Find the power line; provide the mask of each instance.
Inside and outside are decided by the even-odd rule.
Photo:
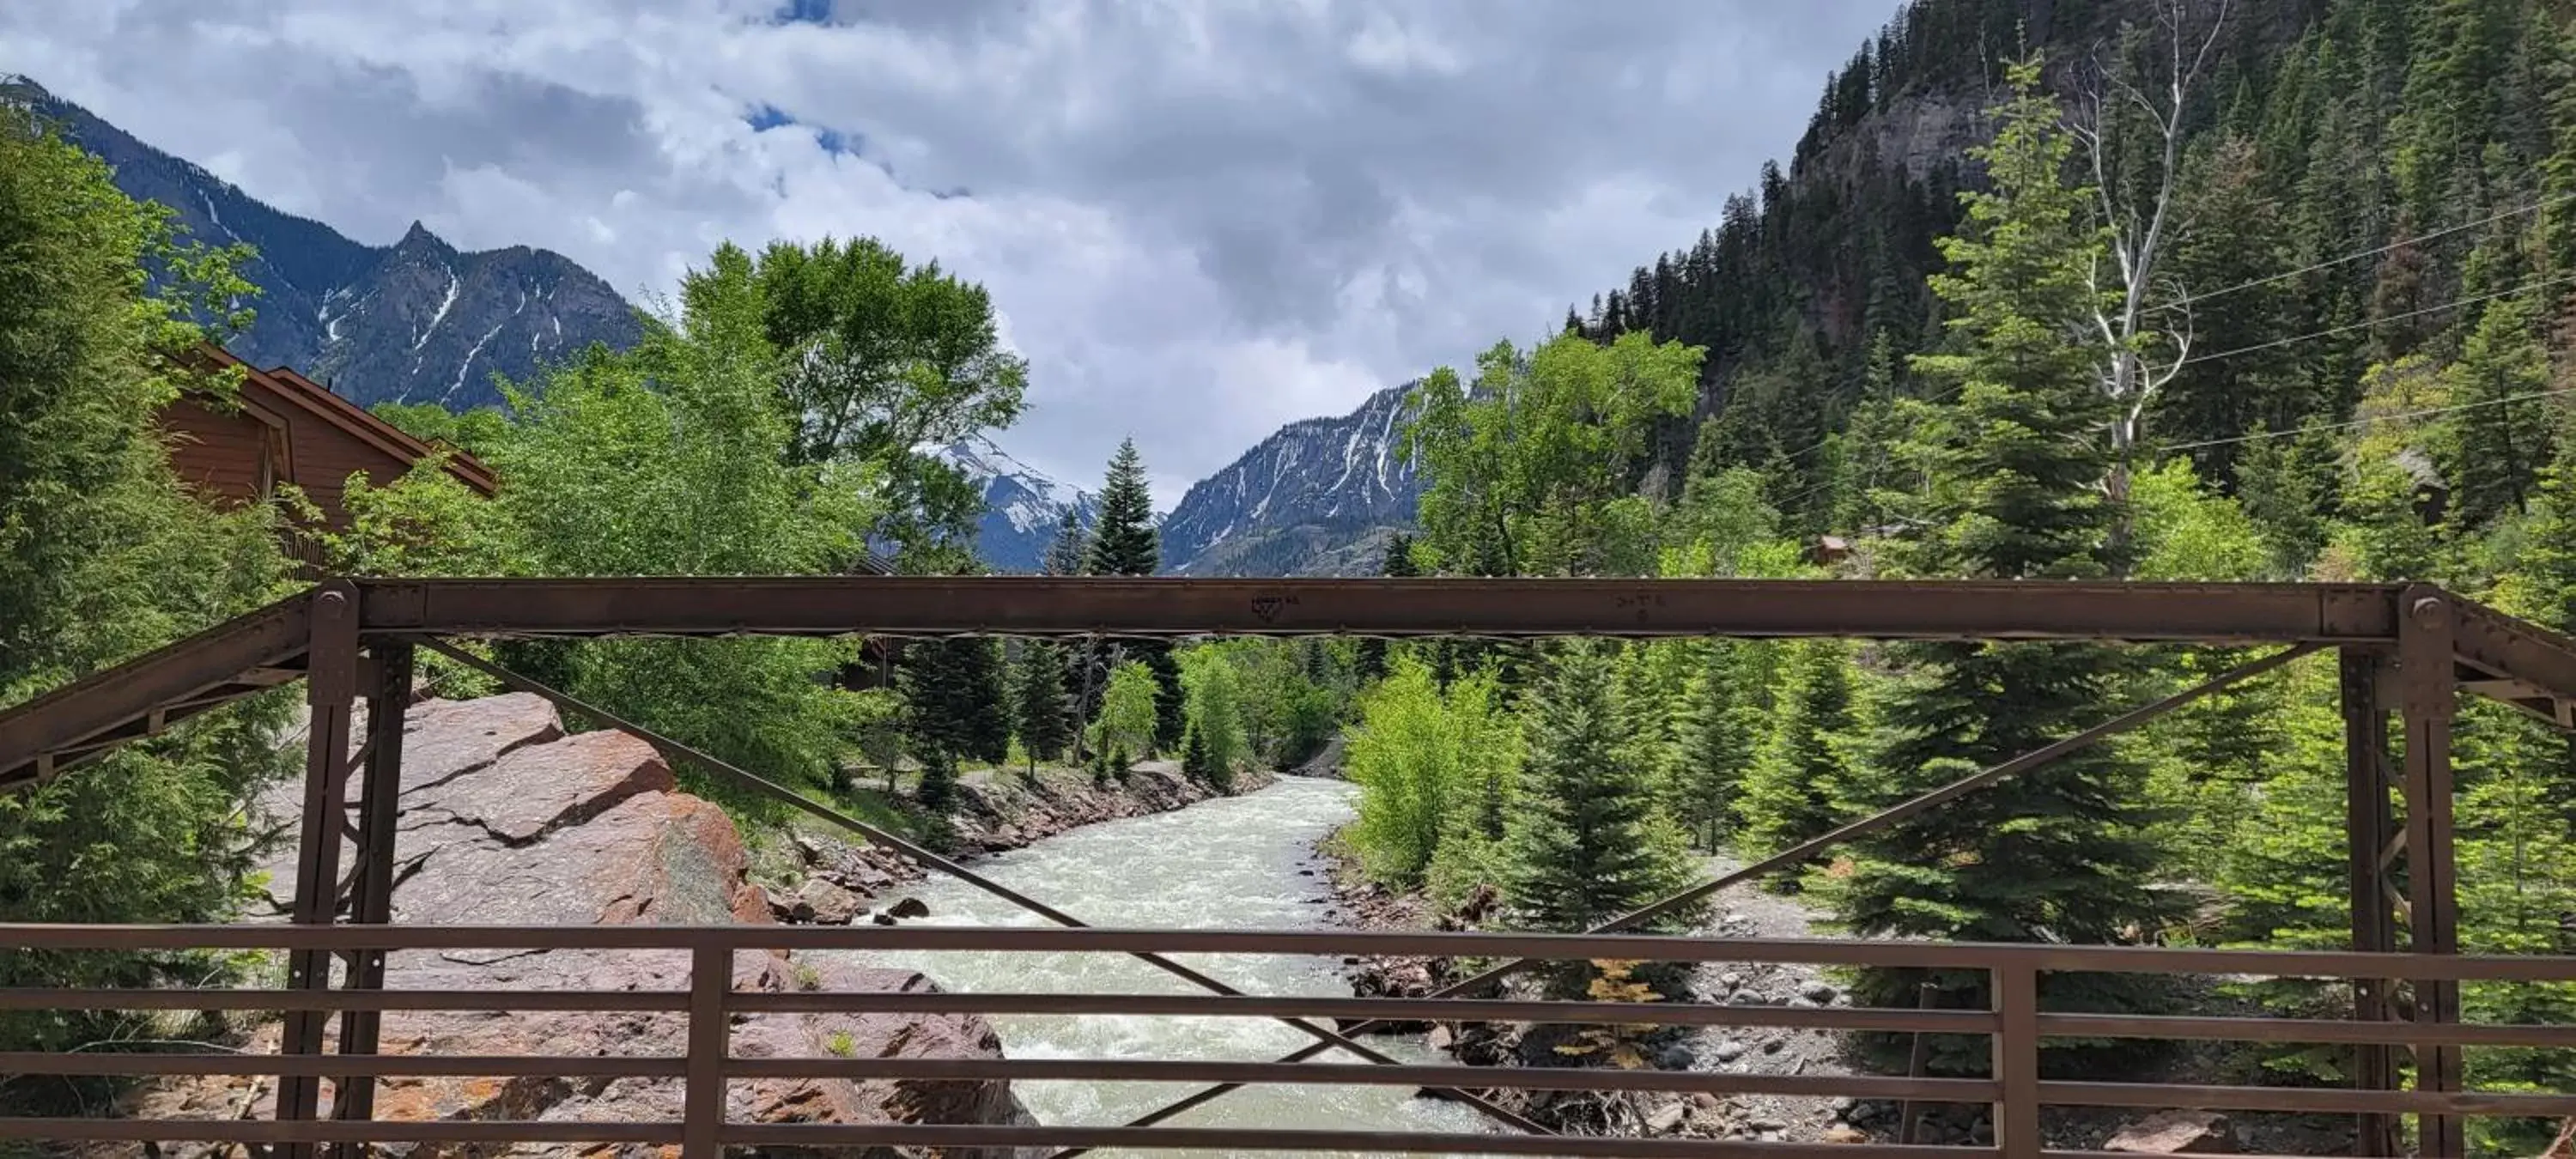
[[[2576,387],[2566,387],[2471,403],[2359,418],[2347,421],[2188,443],[2163,445],[2160,450],[2178,451],[2288,437],[2369,425],[2374,423],[2439,415],[2536,400],[2576,393]]]
[[[2518,208],[2502,211],[2482,219],[2400,240],[2372,249],[2345,255],[2280,274],[2150,307],[2150,311],[2167,311],[2184,308],[2195,303],[2294,278],[2364,258],[2376,256],[2410,245],[2417,244],[2514,217],[2550,208],[2576,200],[2576,192],[2531,203]]]
[[[2558,277],[2539,280],[2509,289],[2412,311],[2370,319],[2333,328],[2214,353],[2187,358],[2179,365],[2188,366],[2336,335],[2387,323],[2477,304],[2534,289],[2576,281],[2576,275],[2563,275]]]

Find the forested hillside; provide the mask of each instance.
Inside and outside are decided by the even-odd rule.
[[[1803,142],[1689,247],[1658,257],[1534,349],[1498,344],[1467,373],[1438,370],[1419,389],[1407,447],[1428,480],[1415,541],[1389,574],[1940,577],[2022,580],[2432,580],[2563,631],[2576,626],[2576,435],[2569,428],[2576,258],[2576,45],[2565,6],[2532,0],[2329,0],[2298,4],[1918,0],[1833,76]],[[1502,922],[1555,929],[1646,902],[1690,876],[1685,842],[1761,857],[2242,663],[2232,650],[2013,645],[1721,642],[1637,644],[1617,651],[1393,645],[1386,683],[1361,695],[1351,772],[1366,788],[1356,852],[1378,879],[1463,907],[1494,886]],[[1860,937],[2341,947],[2348,944],[2340,715],[2333,662],[2314,659],[1890,830],[1778,882]],[[2565,736],[2489,702],[2464,703],[2457,748],[2463,945],[2485,954],[2576,950],[2576,755]],[[2470,1050],[2469,1083],[2490,1089],[2572,1089],[2576,1064],[2562,1052]],[[1986,1006],[1982,980],[1865,970],[1853,990],[1865,1004]],[[2043,999],[2070,1009],[2163,1011],[2219,999],[2052,975]],[[2576,1021],[2568,987],[2468,986],[2469,1018]],[[2347,1054],[2280,1047],[2247,1059],[2276,1081],[2349,1083]],[[2348,993],[2278,981],[2234,995],[2278,1010],[2341,1016]],[[2472,1135],[2487,1153],[2532,1153],[2555,1125],[2480,1119]],[[2157,1059],[2067,1044],[2055,1066],[2132,1075]],[[1935,1050],[1934,1069],[1981,1073],[1983,1049]],[[1576,882],[1593,883],[1584,914],[1558,912]]]

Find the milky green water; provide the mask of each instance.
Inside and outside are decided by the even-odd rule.
[[[978,871],[1094,925],[1126,927],[1299,929],[1321,926],[1322,878],[1302,875],[1312,843],[1350,818],[1357,789],[1343,782],[1290,778],[1252,794],[1206,802],[1180,811],[1090,826],[978,864]],[[1012,1016],[993,1019],[1011,1058],[1190,1058],[1270,1062],[1313,1041],[1297,1030],[1267,1019],[1142,1016]],[[1300,1086],[1243,1088],[1166,1122],[1170,1125],[1251,1128],[1479,1131],[1483,1120],[1467,1107],[1412,1096],[1411,1087]],[[920,970],[954,991],[1196,993],[1198,989],[1129,957],[1097,954],[923,954],[875,955],[875,961]],[[1014,1085],[1021,1102],[1043,1123],[1119,1125],[1196,1088],[1181,1084],[1029,1082]],[[1178,954],[1180,960],[1244,991],[1263,994],[1348,995],[1336,958]],[[934,915],[915,924],[1042,925],[1043,920],[957,882],[937,878],[913,888]],[[1419,1038],[1371,1037],[1370,1045],[1406,1062],[1439,1060]],[[1337,1050],[1315,1061],[1362,1062]],[[1153,1150],[1135,1155],[1216,1154]]]

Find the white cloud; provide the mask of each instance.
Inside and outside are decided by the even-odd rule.
[[[633,296],[660,291],[718,241],[870,234],[989,285],[1034,373],[1031,414],[1002,441],[1030,464],[1069,480],[1092,479],[1121,434],[1138,437],[1165,502],[1286,420],[1348,409],[1366,394],[1506,338],[1543,334],[1565,305],[1624,281],[1628,268],[1689,240],[1804,127],[1823,76],[1894,8],[1893,0],[1758,4],[1719,0],[1415,0],[1402,6],[1321,0],[1252,5],[1180,0],[799,0],[447,0],[348,5],[329,0],[41,0],[0,10],[0,71],[21,71],[157,146],[203,163],[260,197],[381,245],[416,218],[469,249],[525,243],[564,251]],[[758,132],[746,117],[765,106],[797,122]]]

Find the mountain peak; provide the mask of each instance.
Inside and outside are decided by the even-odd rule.
[[[425,249],[435,252],[453,252],[453,247],[427,228],[421,221],[415,219],[393,248],[398,251],[417,251]]]

